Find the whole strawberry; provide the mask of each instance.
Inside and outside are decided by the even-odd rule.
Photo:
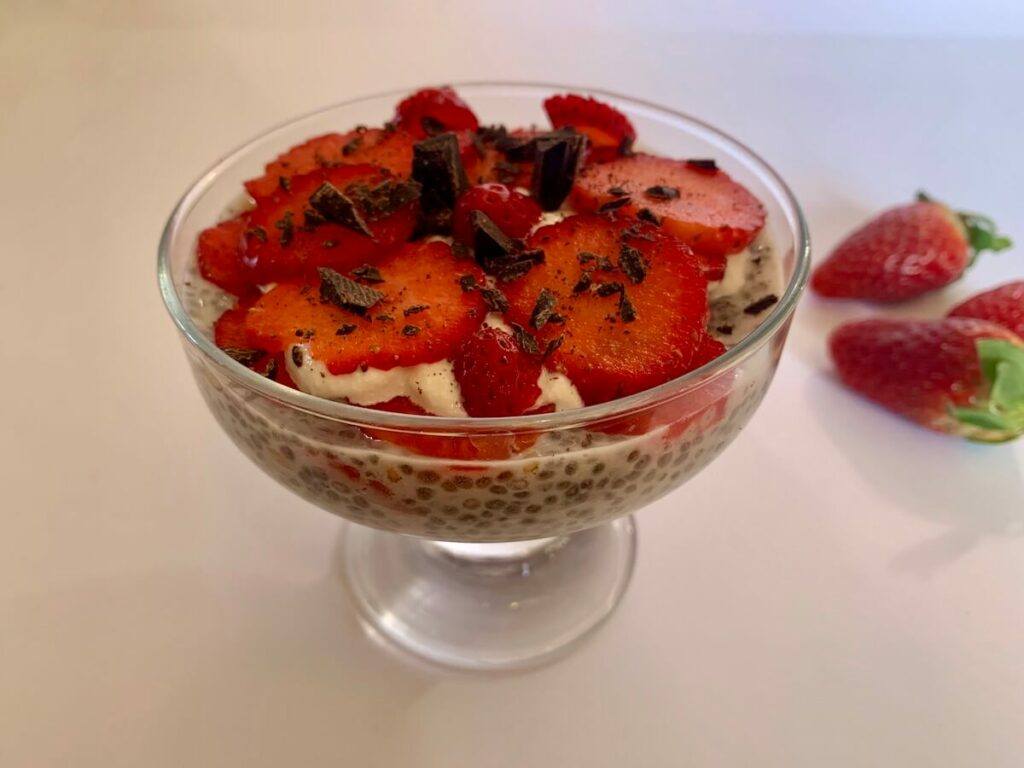
[[[830,353],[843,383],[868,398],[930,429],[987,442],[1002,442],[1024,434],[1024,342],[1013,332],[987,321],[965,318],[949,318],[938,321],[917,321],[876,319],[846,323],[835,330],[830,337]]]
[[[990,321],[1009,329],[1024,339],[1024,280],[1008,283],[977,295],[955,307],[949,312],[949,316],[971,317]]]
[[[541,393],[538,382],[542,366],[539,358],[520,349],[513,336],[498,328],[484,327],[466,340],[453,359],[454,375],[460,386],[466,412],[472,417],[494,417],[522,415],[532,407]]]
[[[920,192],[916,202],[887,210],[862,226],[840,243],[814,273],[811,286],[819,295],[832,298],[850,298],[886,302],[906,300],[945,286],[959,278],[983,250],[1002,251],[1011,245],[1009,238],[998,234],[992,220],[976,214],[956,212]]]

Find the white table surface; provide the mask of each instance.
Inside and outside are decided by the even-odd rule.
[[[195,388],[154,284],[155,246],[166,215],[187,184],[216,157],[271,123],[357,93],[462,78],[555,79],[623,90],[703,116],[748,143],[780,169],[804,204],[818,256],[870,212],[923,188],[954,203],[988,212],[1023,243],[1024,24],[1019,10],[942,2],[947,23],[906,2],[858,16],[851,3],[709,4],[666,18],[653,2],[547,9],[543,4],[424,3],[396,15],[396,3],[247,4],[10,2],[0,9],[0,168],[2,172],[0,306],[0,766],[986,766],[1024,765],[1024,445],[980,447],[928,434],[852,397],[830,379],[822,341],[827,328],[872,309],[804,301],[775,384],[749,427],[702,476],[640,514],[640,561],[631,589],[611,623],[569,658],[539,671],[480,678],[423,668],[380,649],[363,636],[339,586],[339,520],[304,503],[254,469],[213,423]],[[982,260],[963,283],[897,312],[932,316],[976,289],[1024,273],[1024,247]]]

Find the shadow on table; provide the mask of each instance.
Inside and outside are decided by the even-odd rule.
[[[811,377],[806,387],[809,410],[819,418],[833,444],[875,491],[906,512],[946,527],[942,532],[898,553],[889,565],[893,570],[927,575],[966,554],[988,536],[1017,536],[1024,533],[1024,481],[1014,448],[1006,445],[982,445],[928,431],[846,391],[829,373],[819,372]]]

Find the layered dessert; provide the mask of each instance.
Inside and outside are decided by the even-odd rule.
[[[487,125],[449,87],[419,91],[399,103],[391,122],[312,138],[269,161],[264,174],[246,182],[243,198],[198,237],[194,272],[186,282],[185,301],[196,322],[234,362],[285,387],[372,410],[445,417],[517,417],[580,409],[644,392],[706,365],[740,341],[768,315],[782,292],[782,269],[763,233],[766,211],[755,197],[708,157],[670,158],[642,151],[629,119],[609,105],[578,95],[555,95],[543,102],[550,127]],[[771,373],[741,377],[727,371],[693,393],[611,418],[554,430],[498,427],[483,433],[373,427],[373,419],[333,422],[296,412],[285,414],[204,369],[206,396],[231,435],[265,468],[324,507],[372,525],[439,538],[486,540],[527,538],[580,528],[630,509],[674,486],[721,449],[756,404]]]

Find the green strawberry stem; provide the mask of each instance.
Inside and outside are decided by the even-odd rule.
[[[951,408],[951,415],[964,425],[983,430],[971,437],[988,442],[1000,442],[1014,439],[1024,434],[1024,348],[1009,341],[998,339],[980,339],[975,343],[982,375],[988,386],[987,397],[977,400],[973,408]]]
[[[960,211],[955,213],[964,228],[973,255],[972,259],[982,252],[988,250],[998,252],[1011,247],[1013,241],[1007,236],[999,233],[997,226],[991,218],[980,214]],[[938,202],[924,191],[919,191],[915,198],[920,202]]]

